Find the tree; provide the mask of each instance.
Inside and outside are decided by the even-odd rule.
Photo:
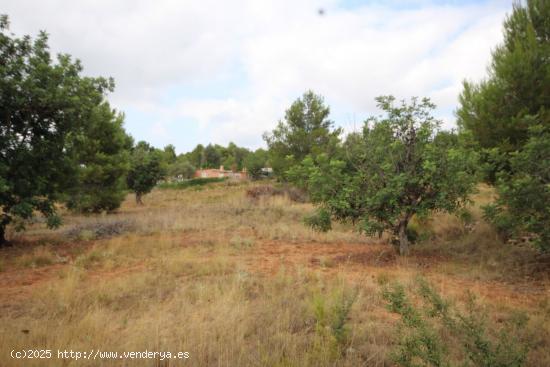
[[[177,157],[175,149],[175,146],[171,144],[170,144],[166,146],[165,146],[163,151],[164,159],[167,164],[172,164],[176,162]]]
[[[127,182],[128,188],[134,192],[136,197],[136,203],[142,205],[142,196],[148,193],[152,190],[159,180],[165,176],[165,168],[163,165],[163,152],[151,147],[145,142],[142,141],[137,144],[132,153],[130,169],[127,176]]]
[[[16,222],[16,229],[23,229],[24,220],[31,218],[36,210],[46,217],[48,226],[53,227],[61,224],[54,205],[55,200],[74,183],[77,170],[70,155],[66,154],[67,144],[71,135],[80,134],[84,131],[95,108],[104,102],[106,93],[113,90],[114,84],[112,79],[81,77],[82,65],[78,60],[73,61],[69,55],[58,55],[54,62],[49,51],[47,34],[43,31],[33,40],[28,36],[18,38],[9,32],[8,17],[0,16],[0,221],[0,244],[5,243],[5,231],[8,224]]]
[[[222,159],[221,164],[222,165],[224,166],[224,169],[229,169],[233,171],[237,171],[238,170],[238,166],[236,160],[236,159],[233,155],[229,155]]]
[[[504,238],[511,238],[523,235],[532,235],[532,241],[542,251],[550,251],[550,126],[544,127],[540,125],[536,125],[529,130],[529,138],[523,149],[512,154],[510,160],[511,172],[500,172],[498,179],[498,190],[499,196],[496,203],[490,205],[485,208],[485,215],[497,228]]]
[[[460,106],[456,113],[459,128],[470,132],[484,151],[485,161],[490,165],[488,180],[494,183],[497,171],[510,170],[506,155],[522,148],[529,137],[528,129],[534,124],[542,124],[548,126],[550,121],[550,49],[550,3],[546,0],[527,0],[525,6],[520,2],[514,4],[512,14],[504,21],[504,42],[496,48],[492,55],[492,61],[489,67],[489,77],[479,83],[464,82],[464,89],[460,97]]]
[[[177,157],[176,163],[171,164],[168,168],[168,175],[172,177],[178,178],[189,179],[193,177],[196,169],[184,156]]]
[[[230,169],[235,171],[242,170],[245,158],[251,153],[248,149],[239,147],[231,141],[226,148],[217,144],[213,145],[211,144],[205,147],[199,143],[192,151],[185,154],[184,155],[192,165],[198,168],[219,168],[222,164],[226,169]]]
[[[254,152],[249,154],[244,161],[244,165],[250,178],[256,180],[262,177],[262,168],[266,167],[267,157],[267,152],[263,149],[259,148]]]
[[[207,168],[219,168],[221,164],[221,158],[220,147],[216,145],[217,146],[210,144],[204,149],[204,153],[206,165]]]
[[[547,229],[549,224],[550,208],[547,204],[550,181],[548,174],[548,145],[550,122],[550,2],[543,0],[528,0],[514,4],[513,10],[504,23],[504,42],[493,52],[488,79],[476,84],[466,82],[460,100],[461,105],[457,112],[459,126],[463,131],[470,132],[478,142],[488,170],[488,182],[496,183],[499,197],[496,203],[487,207],[485,212],[486,216],[506,238],[524,234],[532,235],[535,244],[540,248],[546,250],[550,249],[550,236]]]
[[[408,254],[410,248],[406,230],[413,215],[426,215],[435,210],[454,212],[466,202],[475,185],[476,179],[473,174],[477,155],[473,151],[451,146],[449,136],[438,138],[440,122],[432,117],[431,112],[435,106],[427,99],[419,100],[414,97],[409,105],[403,101],[397,105],[393,96],[377,97],[378,106],[387,113],[383,118],[371,117],[366,121],[361,135],[353,134],[345,144],[353,149],[346,160],[330,159],[324,154],[315,162],[310,157],[304,160],[301,170],[307,174],[310,198],[338,220],[351,222],[359,225],[361,230],[368,234],[380,234],[386,230],[391,231],[402,255]]]
[[[75,211],[87,213],[97,213],[103,211],[111,212],[119,207],[126,195],[126,187],[125,178],[129,168],[129,152],[133,143],[132,139],[123,129],[124,116],[111,109],[108,103],[104,102],[93,109],[88,120],[88,124],[82,133],[70,135],[67,146],[67,154],[74,159],[77,170],[77,176],[72,186],[68,189],[66,201],[68,208]]]
[[[270,160],[275,174],[284,179],[287,170],[293,166],[300,163],[306,156],[310,155],[314,158],[323,152],[331,156],[339,142],[340,129],[331,130],[334,123],[328,119],[330,111],[329,107],[325,106],[323,98],[307,90],[302,97],[296,100],[286,112],[284,121],[280,121],[275,129],[270,133],[264,134],[264,138],[269,148]]]
[[[198,144],[192,151],[186,154],[186,156],[191,164],[196,167],[199,168],[204,168],[206,164],[206,161],[204,152],[205,148],[202,144]]]
[[[247,148],[238,147],[234,142],[230,142],[225,150],[225,156],[223,160],[225,166],[234,170],[239,171],[243,169],[245,160],[251,153]]]

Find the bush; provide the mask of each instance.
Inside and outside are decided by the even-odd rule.
[[[327,232],[332,229],[331,222],[331,214],[327,211],[323,209],[319,209],[314,213],[310,215],[305,217],[304,220],[305,224],[317,231],[323,232]]]
[[[74,212],[88,214],[106,212],[111,213],[120,207],[126,196],[126,191],[118,187],[108,187],[104,186],[92,187],[87,187],[84,189],[81,187],[76,188],[67,196],[66,203],[68,209]]]
[[[331,359],[336,360],[345,350],[350,343],[350,328],[348,324],[349,315],[352,307],[358,296],[358,288],[339,287],[327,294],[319,294],[315,295],[312,301],[312,305],[315,322],[315,334],[314,349],[318,357],[324,355]]]
[[[388,310],[401,316],[400,337],[398,344],[392,355],[395,362],[402,366],[417,366],[421,365],[440,366],[461,365],[488,366],[521,366],[525,362],[528,350],[527,342],[520,337],[527,321],[527,316],[523,314],[510,315],[499,331],[494,327],[488,327],[487,316],[480,307],[476,305],[474,296],[470,294],[464,311],[462,311],[440,296],[434,288],[422,278],[418,278],[413,288],[414,292],[412,296],[418,299],[419,306],[408,297],[402,285],[398,284],[384,288],[383,297],[388,303]]]

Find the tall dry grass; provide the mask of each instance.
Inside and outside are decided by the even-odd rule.
[[[398,320],[387,311],[379,290],[390,281],[405,282],[419,272],[436,281],[443,291],[461,301],[458,289],[465,279],[482,283],[501,279],[508,270],[499,268],[513,251],[507,250],[484,260],[482,254],[494,253],[501,244],[480,219],[479,202],[490,199],[491,190],[483,187],[472,209],[477,224],[473,231],[465,230],[462,221],[450,216],[435,216],[426,224],[431,236],[416,246],[413,252],[422,256],[444,255],[448,260],[434,263],[427,272],[413,258],[375,266],[340,262],[337,247],[349,245],[368,248],[376,240],[366,238],[347,225],[337,224],[329,233],[317,233],[303,225],[302,218],[314,208],[309,204],[297,203],[280,196],[249,200],[244,193],[253,183],[239,184],[220,183],[186,190],[156,190],[144,198],[145,206],[136,206],[132,197],[126,201],[118,213],[92,217],[67,214],[64,227],[50,233],[41,223],[34,224],[29,231],[16,238],[18,245],[3,256],[0,275],[0,307],[0,366],[134,366],[328,366],[391,366],[390,353],[396,342],[395,326]],[[8,357],[10,350],[23,348],[123,351],[188,351],[191,357],[185,361],[119,360],[13,360]],[[528,330],[535,345],[529,355],[528,364],[533,366],[549,364],[550,308],[547,294],[535,294],[535,303],[504,305],[493,299],[482,299],[497,326],[499,314],[516,309],[528,309],[532,318]],[[283,258],[267,259],[279,265],[275,274],[261,270],[272,247],[278,244],[315,249],[321,254],[313,264],[308,257],[290,267]]]

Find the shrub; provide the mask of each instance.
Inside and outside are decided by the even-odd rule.
[[[317,354],[327,356],[331,359],[336,359],[341,355],[350,342],[349,338],[350,330],[348,323],[349,315],[351,309],[357,298],[359,291],[355,288],[339,287],[329,294],[318,294],[313,297],[312,303],[315,322],[315,328],[316,338],[314,344]]]
[[[521,366],[525,362],[528,350],[528,344],[519,337],[527,321],[527,316],[520,314],[511,315],[496,333],[494,327],[488,327],[487,316],[476,303],[474,296],[470,294],[464,311],[462,311],[440,296],[438,292],[422,278],[418,278],[413,288],[416,297],[420,306],[415,306],[413,300],[407,295],[403,286],[398,284],[384,288],[383,297],[388,303],[388,310],[401,315],[400,338],[392,356],[395,362],[402,366],[411,366],[428,365],[432,366],[469,365],[493,367],[494,366]]]
[[[332,227],[331,224],[331,213],[323,209],[319,209],[314,213],[305,217],[304,220],[305,224],[317,231],[324,232],[330,231]]]

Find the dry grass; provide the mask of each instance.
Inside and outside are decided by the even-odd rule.
[[[465,288],[474,291],[498,324],[499,315],[514,310],[526,310],[531,316],[528,331],[534,346],[529,355],[529,366],[550,365],[550,304],[548,296],[548,280],[529,262],[537,257],[527,250],[504,248],[479,219],[478,205],[472,208],[477,224],[473,231],[465,230],[462,222],[450,216],[436,216],[428,223],[420,223],[431,231],[430,238],[416,246],[410,259],[399,259],[390,247],[375,239],[366,238],[344,225],[337,225],[329,233],[317,233],[302,225],[302,217],[313,209],[311,205],[291,201],[285,196],[270,196],[249,200],[244,192],[255,184],[234,184],[220,183],[186,190],[157,190],[144,198],[145,206],[139,208],[130,197],[117,214],[95,217],[67,216],[64,227],[50,233],[39,223],[17,238],[15,247],[0,252],[0,366],[93,366],[99,365],[174,366],[381,366],[391,364],[389,353],[396,340],[394,329],[396,318],[386,310],[379,291],[383,285],[395,281],[406,282],[421,273],[436,285],[446,296],[461,302]],[[25,348],[121,351],[189,351],[190,359],[183,361],[122,360],[111,361],[11,360],[8,355],[11,350]],[[96,228],[109,228],[109,236],[73,235]],[[483,187],[475,203],[490,199],[491,190]],[[131,229],[116,231],[117,223],[131,223]],[[341,304],[349,299],[352,304],[348,313],[343,313]],[[538,274],[535,280],[525,278],[527,274]]]

